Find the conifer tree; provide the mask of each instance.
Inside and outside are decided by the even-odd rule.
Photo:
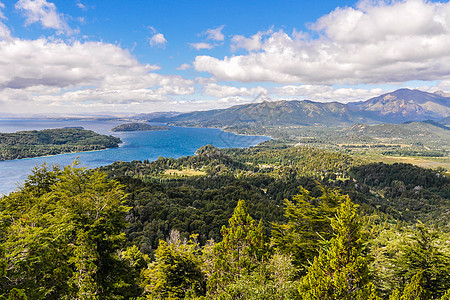
[[[331,238],[333,231],[330,221],[334,216],[340,203],[345,202],[345,197],[338,192],[321,186],[322,191],[322,195],[317,198],[311,196],[308,190],[301,188],[301,193],[293,197],[293,201],[285,200],[285,216],[288,221],[288,224],[273,224],[272,239],[273,244],[283,253],[289,255],[293,255],[295,264],[299,267],[301,274],[305,273],[307,267],[318,253],[320,248],[320,241]]]
[[[318,256],[314,260],[313,264],[308,269],[308,273],[301,280],[299,289],[302,299],[378,299],[373,284],[369,282],[369,278],[367,260],[363,253],[364,245],[364,236],[361,231],[361,225],[357,213],[357,208],[347,196],[347,201],[341,204],[335,218],[331,221],[331,225],[335,233],[328,246],[321,250]]]
[[[187,242],[181,242],[179,239],[170,243],[160,240],[159,245],[155,252],[155,260],[142,272],[144,293],[148,299],[183,299],[195,296],[200,296],[205,294],[205,277],[201,268],[200,250],[194,236]]]
[[[421,282],[421,288],[423,288],[423,294],[426,299],[439,299],[450,287],[450,255],[440,250],[435,243],[438,238],[437,232],[429,229],[427,226],[420,222],[417,223],[416,229],[412,234],[410,238],[404,241],[401,248],[402,252],[401,256],[395,263],[397,276],[405,282],[411,281],[414,276],[420,272],[422,277]]]
[[[221,232],[223,236],[223,240],[213,246],[212,253],[213,258],[211,275],[208,279],[208,292],[213,294],[223,292],[229,283],[233,282],[241,275],[250,273],[268,254],[268,245],[263,226],[261,221],[257,226],[254,219],[248,213],[244,201],[240,200],[237,205],[232,216],[229,220],[229,227],[222,226]]]
[[[402,295],[398,290],[394,290],[393,294],[389,296],[389,300],[425,300],[427,299],[423,290],[423,271],[419,270],[412,278],[410,283],[406,285]]]

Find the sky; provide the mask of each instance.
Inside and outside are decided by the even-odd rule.
[[[280,0],[276,1],[156,0],[112,0],[104,1],[82,0],[0,0],[0,114],[113,114],[146,113],[161,111],[190,111],[230,107],[234,105],[266,101],[305,99],[324,102],[344,102],[361,101],[400,88],[415,88],[425,91],[450,91],[450,2],[416,0],[306,1]]]

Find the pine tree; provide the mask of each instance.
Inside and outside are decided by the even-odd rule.
[[[335,218],[331,221],[331,225],[335,233],[328,246],[321,250],[318,256],[314,260],[313,264],[308,269],[308,273],[301,280],[299,289],[302,299],[378,299],[376,295],[373,284],[369,282],[367,259],[364,255],[364,236],[361,231],[361,225],[357,213],[357,208],[347,196],[347,201],[341,204]]]

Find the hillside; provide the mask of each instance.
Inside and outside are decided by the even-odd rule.
[[[307,100],[279,101],[256,103],[234,106],[229,108],[185,113],[173,116],[166,116],[150,118],[149,121],[158,122],[163,122],[176,125],[209,127],[248,126],[252,127],[271,126],[310,126],[314,125],[343,126],[358,123],[367,123],[371,124],[384,123],[401,123],[406,121],[429,120],[442,120],[450,115],[450,98],[444,95],[424,92],[417,90],[401,89],[396,91],[360,102],[346,104],[335,102],[327,103],[315,102]]]
[[[0,160],[8,160],[33,157],[85,151],[98,150],[117,147],[121,140],[117,137],[102,135],[89,130],[85,130],[78,128],[62,128],[58,129],[48,129],[37,131],[22,131],[14,133],[0,133]]]
[[[373,122],[375,121],[364,117],[359,113],[353,111],[345,104],[335,102],[329,103],[323,103],[306,100],[300,101],[284,101],[264,102],[235,106],[225,109],[193,112],[167,118],[155,118],[148,121],[161,122],[166,122],[177,125],[215,127],[221,127],[241,125],[257,126],[286,125],[302,125],[306,126],[315,125],[346,125],[361,122]]]
[[[393,123],[414,120],[422,120],[429,119],[438,120],[450,116],[450,97],[438,93],[434,94],[416,90],[404,89],[400,89],[393,92],[381,95],[362,102],[349,104],[356,110],[366,112],[368,116],[383,121]]]
[[[170,130],[170,127],[166,126],[155,126],[145,123],[125,123],[127,124],[122,124],[117,126],[110,130],[113,132],[119,132],[138,131],[147,131],[166,130]]]
[[[425,122],[409,122],[401,124],[381,124],[375,125],[357,124],[345,129],[341,130],[343,136],[349,139],[357,139],[357,137],[362,137],[371,138],[383,142],[387,141],[392,142],[414,144],[421,144],[429,147],[438,146],[450,150],[450,130],[439,124],[433,124],[434,122],[423,121]]]

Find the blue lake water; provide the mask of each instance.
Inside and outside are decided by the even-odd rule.
[[[119,137],[123,142],[120,147],[98,151],[64,154],[52,156],[6,161],[0,161],[0,195],[13,191],[18,185],[22,184],[34,166],[45,163],[49,164],[70,165],[78,156],[81,166],[93,168],[110,164],[115,161],[150,160],[155,160],[160,156],[178,158],[184,156],[193,155],[198,148],[210,144],[220,148],[239,148],[252,146],[269,139],[269,137],[261,136],[246,136],[225,132],[218,129],[202,128],[171,127],[171,130],[161,131],[126,132],[111,132],[110,129],[125,122],[111,121],[62,120],[8,119],[0,119],[0,132],[14,132],[24,130],[38,130],[50,128],[57,128],[79,126],[92,130],[98,133],[111,135]]]

